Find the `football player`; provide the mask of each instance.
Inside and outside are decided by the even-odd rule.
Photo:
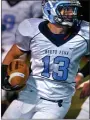
[[[41,0],[36,1],[26,0],[28,1],[24,0],[26,1],[22,0],[24,1],[20,0],[2,0],[2,44],[1,42],[2,46],[1,45],[2,49],[2,62],[5,57],[7,53],[15,42],[15,34],[18,24],[22,21],[27,18],[37,17],[41,17],[42,15]],[[2,90],[2,100],[3,102],[7,100],[7,98],[10,102],[11,96],[13,99],[13,92],[7,93],[6,91]],[[25,55],[23,55],[23,59],[25,59]],[[8,97],[7,95],[8,93]],[[14,95],[15,97],[15,94]]]
[[[5,25],[4,30],[2,36],[2,47],[4,50],[4,52],[2,54],[2,62],[5,57],[7,53],[15,42],[15,34],[18,24],[22,21],[27,18],[37,17],[41,17],[42,15],[41,4],[41,0],[37,1],[33,1],[29,0],[26,1],[22,0],[24,1],[20,0],[2,0],[2,23],[4,27]]]
[[[2,62],[7,53],[15,42],[15,34],[18,24],[26,18],[37,17],[41,17],[42,15],[41,0],[37,1],[32,1],[26,0],[28,1],[16,0],[2,0],[2,46],[1,46],[3,51],[2,52]],[[3,97],[2,96],[2,100],[4,100],[7,98]]]
[[[89,48],[88,50],[89,42],[89,23],[81,20],[81,15],[79,11],[81,7],[79,1],[75,0],[43,0],[42,4],[43,8],[44,19],[36,19],[38,18],[27,19],[20,23],[16,35],[16,42],[6,56],[3,62],[2,69],[4,76],[2,76],[2,88],[6,90],[11,90],[11,91],[15,90],[19,86],[16,86],[12,87],[8,81],[6,74],[6,69],[10,62],[17,57],[18,57],[28,51],[31,51],[31,67],[32,71],[24,89],[19,93],[19,95],[18,99],[13,101],[4,114],[2,118],[3,119],[60,119],[64,118],[70,107],[71,101],[75,91],[75,78],[78,68],[80,60],[84,55],[89,54]]]

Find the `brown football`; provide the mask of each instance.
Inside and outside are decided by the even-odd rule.
[[[25,84],[29,76],[29,67],[23,60],[19,59],[14,59],[9,65],[7,71],[7,72],[10,77],[9,78],[9,82],[12,86],[16,86],[17,85],[21,86]]]

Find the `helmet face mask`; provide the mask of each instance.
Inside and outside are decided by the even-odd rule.
[[[77,25],[79,24],[80,20],[78,18],[80,17],[79,8],[81,7],[80,3],[76,0],[52,0],[54,1],[50,0],[44,0],[43,8],[44,18],[50,21],[51,23],[56,24],[68,26],[72,27],[71,26],[76,23],[77,23]]]
[[[78,8],[73,6],[72,8],[72,6],[66,7],[65,6],[63,7],[59,6],[61,7],[58,6],[56,10],[56,12],[58,16],[58,17],[62,18],[62,21],[75,22],[73,20],[77,19],[77,14]]]

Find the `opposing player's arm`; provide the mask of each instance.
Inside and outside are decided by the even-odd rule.
[[[82,99],[88,96],[90,96],[90,80],[87,81],[80,85],[82,85],[81,88],[82,86],[82,90],[80,94],[80,98]]]

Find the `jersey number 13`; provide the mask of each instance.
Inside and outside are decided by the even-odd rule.
[[[58,64],[58,72],[56,72],[52,71],[52,76],[54,80],[59,80],[57,81],[63,80],[63,81],[67,80],[68,74],[68,69],[70,61],[69,58],[60,56],[58,56],[54,58],[53,63],[54,64]],[[50,76],[50,56],[45,56],[42,60],[42,61],[44,64],[44,69],[41,74],[43,76],[49,78]],[[59,71],[62,71],[62,75],[61,76],[59,75],[58,74]],[[63,64],[63,66],[60,65],[60,62],[64,63]]]

